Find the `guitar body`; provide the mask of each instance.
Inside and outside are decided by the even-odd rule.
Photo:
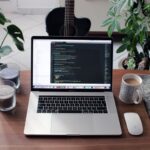
[[[46,29],[47,33],[51,36],[83,36],[87,34],[88,33],[91,26],[91,23],[89,19],[85,18],[78,18],[74,17],[74,24],[69,23],[69,25],[68,23],[66,27],[65,24],[65,23],[64,19],[65,21],[64,15],[65,17],[65,8],[63,7],[59,7],[61,8],[56,8],[49,13],[46,18]],[[64,28],[68,28],[69,26],[69,31],[66,35],[64,30],[67,30]]]

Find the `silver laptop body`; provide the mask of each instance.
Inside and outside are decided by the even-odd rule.
[[[112,52],[113,54],[112,48],[113,44],[111,39],[107,38],[75,37],[45,37],[37,36],[32,38],[31,43],[31,89],[25,125],[24,134],[29,136],[32,135],[52,135],[77,136],[84,135],[82,136],[91,135],[102,135],[106,136],[111,135],[117,136],[122,134],[119,120],[113,95],[112,90]],[[72,107],[73,110],[66,112],[62,112],[58,110],[54,112],[51,111],[57,108],[50,107],[47,112],[45,109],[44,111],[41,105],[39,105],[39,100],[42,96],[47,97],[43,100],[42,102],[49,101],[46,99],[50,96],[57,97],[73,97],[78,98],[86,97],[90,103],[92,102],[91,97],[104,97],[105,99],[107,109],[108,110],[96,113],[95,110],[89,112],[85,111],[78,112],[79,108],[74,110],[73,106]],[[76,104],[72,104],[72,105],[76,106]],[[92,104],[93,106],[98,104]],[[61,99],[63,102],[63,98]]]

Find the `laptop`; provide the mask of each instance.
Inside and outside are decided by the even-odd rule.
[[[121,135],[122,133],[115,103],[112,91],[112,64],[113,44],[112,39],[108,38],[84,37],[51,37],[33,36],[31,42],[31,89],[24,131],[24,134],[28,136],[32,135],[53,136],[96,136],[101,135],[106,136],[115,135],[113,136]]]

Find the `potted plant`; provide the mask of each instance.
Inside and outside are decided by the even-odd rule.
[[[0,58],[7,55],[12,52],[12,48],[8,45],[10,44],[5,44],[5,41],[8,36],[10,36],[12,39],[18,50],[23,51],[24,51],[24,38],[22,32],[19,27],[15,26],[17,25],[12,24],[10,20],[6,18],[4,14],[1,12],[1,8],[0,10],[0,30],[5,32],[5,35],[0,42]],[[3,66],[2,62],[1,65]]]
[[[103,26],[107,26],[108,28],[107,32],[110,37],[114,31],[118,31],[119,33],[123,34],[122,42],[120,46],[117,50],[117,53],[120,53],[126,50],[127,50],[128,54],[127,58],[123,61],[123,67],[126,69],[149,69],[150,65],[150,55],[149,57],[150,49],[150,37],[148,33],[148,32],[150,28],[150,4],[143,0],[110,0],[111,2],[111,6],[108,11],[108,18],[103,22]],[[137,46],[141,46],[142,51],[138,50]],[[124,25],[120,24],[124,21]]]

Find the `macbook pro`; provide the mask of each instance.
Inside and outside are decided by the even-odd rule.
[[[25,125],[24,132],[25,135],[36,135],[57,136],[61,135],[66,136],[95,135],[93,136],[102,135],[106,136],[111,135],[121,135],[122,133],[115,103],[112,91],[112,76],[113,44],[112,39],[108,38],[78,37],[53,37],[33,36],[31,42],[31,89]]]

